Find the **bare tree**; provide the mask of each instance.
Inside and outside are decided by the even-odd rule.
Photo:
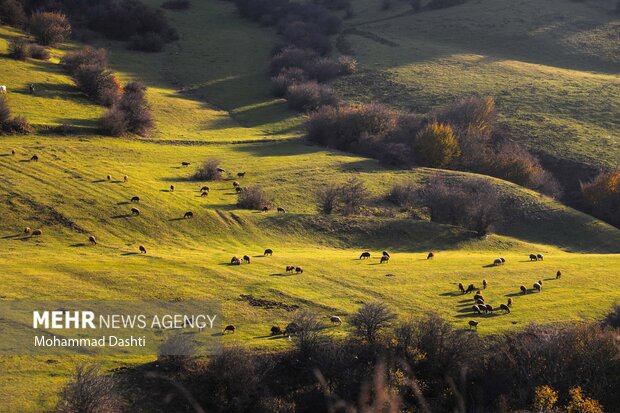
[[[60,399],[55,411],[66,413],[107,413],[120,412],[123,404],[121,399],[116,390],[114,381],[111,377],[102,374],[98,365],[78,365],[73,377],[60,393]]]
[[[343,208],[343,214],[348,215],[358,213],[363,206],[367,203],[368,197],[368,193],[363,182],[359,178],[353,177],[346,182],[341,188]]]
[[[317,205],[320,212],[327,215],[331,214],[337,208],[340,201],[340,190],[338,186],[331,184],[321,189],[317,192]]]
[[[396,315],[390,310],[388,306],[379,302],[374,303],[366,303],[349,319],[350,323],[355,327],[357,335],[365,339],[369,342],[375,342],[380,331],[385,327],[389,326],[390,322],[396,318]]]

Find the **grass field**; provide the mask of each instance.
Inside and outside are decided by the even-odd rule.
[[[26,116],[38,130],[31,136],[0,137],[0,262],[3,266],[0,299],[216,299],[222,302],[226,322],[238,326],[237,334],[225,336],[225,344],[239,344],[276,350],[290,346],[289,341],[267,338],[271,325],[288,323],[293,313],[252,307],[239,299],[240,293],[300,306],[324,317],[338,313],[346,320],[342,328],[329,328],[329,334],[344,335],[348,330],[346,319],[362,302],[385,301],[403,318],[435,311],[460,327],[472,317],[471,302],[458,293],[456,284],[490,282],[485,295],[494,306],[514,297],[513,313],[479,317],[481,335],[523,327],[529,323],[600,319],[619,298],[620,231],[599,221],[531,191],[497,180],[491,179],[510,208],[497,234],[480,241],[461,229],[398,217],[321,217],[315,211],[313,194],[320,186],[355,176],[365,181],[377,207],[385,207],[382,197],[391,184],[411,179],[421,183],[435,172],[460,180],[468,174],[420,168],[408,171],[386,169],[375,161],[309,145],[299,138],[302,117],[288,111],[282,101],[270,98],[266,73],[269,51],[276,40],[270,31],[237,18],[231,3],[213,0],[193,3],[190,11],[168,13],[183,38],[156,55],[127,52],[120,44],[101,42],[111,49],[112,66],[124,81],[137,78],[146,82],[158,129],[152,138],[107,138],[96,135],[97,119],[103,110],[80,95],[56,63],[59,55],[77,45],[62,45],[51,62],[17,62],[0,55],[0,84],[7,84],[9,104],[15,114]],[[57,393],[76,363],[87,358],[0,357],[0,411],[39,411],[53,406]],[[276,205],[287,208],[287,215],[238,210],[231,178],[212,184],[208,198],[199,197],[202,183],[189,180],[197,165],[209,157],[218,158],[226,171],[247,171],[242,185],[261,184]],[[151,361],[150,357],[120,357],[101,360],[107,369]],[[616,75],[561,69],[600,86]],[[530,286],[541,278],[544,282],[543,293],[519,296],[519,284]],[[584,112],[583,119],[608,130],[614,119],[601,113],[590,118]],[[48,129],[64,123],[78,128],[78,135],[57,136]],[[0,54],[5,52],[8,39],[21,33],[0,26]],[[231,255],[255,256],[251,265],[228,266]],[[140,197],[140,217],[129,217],[130,197]],[[43,228],[43,237],[23,237],[23,227]],[[387,248],[393,255],[389,265],[378,265],[379,252]],[[304,275],[285,275],[285,265],[302,265]],[[424,82],[430,100],[442,83]],[[528,262],[531,251],[546,254],[543,262]],[[488,266],[497,255],[508,259],[503,267]],[[374,252],[371,261],[359,261],[359,254],[366,249]],[[586,137],[597,145],[587,152],[597,158],[598,136]],[[511,69],[492,69],[478,61],[479,67],[509,75]],[[517,63],[533,77],[542,67],[532,71],[528,63]],[[533,96],[523,105],[549,104]],[[37,84],[37,96],[27,94],[29,83]],[[274,257],[259,257],[265,248],[273,248]],[[147,255],[135,254],[140,243],[150,251]],[[88,245],[89,234],[97,236],[98,246]],[[363,64],[372,57],[356,50]],[[436,253],[434,261],[424,259],[430,250]],[[607,151],[613,153],[617,141],[610,141]],[[561,280],[553,279],[557,269],[564,274]],[[181,219],[191,209],[195,219]],[[27,162],[34,152],[41,161]],[[192,162],[189,168],[181,168],[181,161]],[[361,9],[353,23],[365,15]]]

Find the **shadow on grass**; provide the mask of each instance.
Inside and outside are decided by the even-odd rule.
[[[128,214],[122,214],[120,215],[116,215],[111,217],[112,219],[129,218],[133,217],[136,215]]]
[[[294,273],[273,273],[269,275],[271,276],[282,277],[287,277],[297,275]]]

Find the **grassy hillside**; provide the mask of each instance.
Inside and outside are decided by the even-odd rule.
[[[103,110],[80,95],[54,59],[49,62],[17,62],[0,55],[0,84],[7,84],[9,104],[15,114],[26,116],[38,130],[31,136],[0,137],[0,260],[3,270],[0,299],[52,298],[73,299],[221,299],[226,323],[236,324],[238,333],[224,337],[225,342],[275,349],[291,345],[288,341],[268,338],[269,327],[290,321],[291,312],[249,306],[239,295],[248,294],[312,310],[321,316],[342,315],[346,324],[328,331],[339,336],[349,330],[345,320],[362,302],[384,301],[403,317],[435,311],[461,327],[471,318],[470,301],[462,298],[456,288],[458,282],[479,284],[488,279],[487,299],[495,306],[513,296],[515,304],[512,314],[481,317],[481,335],[521,327],[532,321],[546,322],[599,319],[619,297],[620,287],[613,276],[620,263],[620,231],[538,194],[495,179],[491,180],[510,208],[497,234],[480,241],[461,229],[423,221],[378,217],[326,218],[317,215],[312,194],[323,185],[357,176],[366,183],[377,207],[385,207],[382,197],[391,184],[411,179],[422,183],[434,172],[459,180],[468,174],[420,168],[408,171],[386,169],[373,160],[307,145],[299,137],[300,116],[288,112],[282,102],[269,97],[266,73],[269,51],[275,41],[272,32],[239,19],[228,1],[193,2],[190,11],[168,13],[183,37],[158,54],[130,53],[114,42],[100,44],[110,48],[112,65],[123,80],[141,78],[148,86],[158,130],[153,138],[107,138],[96,135],[97,119]],[[56,392],[80,358],[0,357],[0,411],[37,411],[53,406]],[[197,165],[213,156],[229,172],[247,171],[241,185],[261,184],[275,204],[287,208],[287,215],[238,210],[231,178],[212,184],[208,198],[199,197],[202,183],[189,180]],[[151,358],[120,357],[101,360],[108,369],[143,362]],[[541,278],[546,283],[542,293],[516,297],[520,283],[529,286]],[[79,128],[76,135],[58,136],[48,129],[63,123]],[[21,33],[0,26],[0,53],[5,52],[8,39]],[[228,266],[231,255],[255,256],[252,265]],[[129,217],[130,197],[140,197],[140,217]],[[43,237],[26,237],[21,234],[24,226],[44,229]],[[285,265],[303,265],[304,275],[285,275]],[[388,265],[378,265],[378,253],[384,249],[393,252]],[[544,252],[546,261],[533,263],[526,259],[530,252]],[[488,266],[500,254],[508,260],[504,267]],[[371,261],[358,261],[361,250],[373,251]],[[28,95],[26,85],[37,82],[37,95]],[[273,248],[274,257],[259,257],[265,248]],[[55,57],[78,45],[62,45]],[[136,254],[140,243],[148,248],[148,255]],[[90,233],[98,238],[98,246],[88,244]],[[559,268],[565,276],[559,281],[552,279]],[[437,254],[433,261],[424,259],[430,250]],[[181,219],[191,209],[195,219]],[[40,162],[27,161],[36,152]],[[188,168],[181,167],[181,161],[192,162]]]
[[[355,16],[346,22],[346,29],[338,40],[339,50],[353,55],[360,61],[362,70],[356,75],[337,81],[338,90],[354,101],[378,100],[404,109],[424,112],[471,94],[489,95],[496,98],[502,126],[508,137],[523,143],[536,152],[595,166],[616,167],[620,161],[620,55],[617,48],[619,22],[612,1],[575,2],[566,0],[539,1],[481,0],[446,9],[413,13],[407,2],[396,2],[392,9],[381,12],[379,0],[355,1]]]

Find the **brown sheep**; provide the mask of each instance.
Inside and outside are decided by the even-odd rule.
[[[502,257],[498,258],[501,260],[502,264],[503,264],[507,261]]]
[[[389,256],[383,255],[380,260],[380,264],[387,263],[388,263],[390,258]]]
[[[32,156],[30,160],[36,162],[40,161],[39,160],[38,154],[37,156],[36,154]]]
[[[139,246],[139,251],[142,253],[146,254],[147,252],[146,248],[142,245]]]
[[[330,316],[330,321],[334,324],[338,324],[338,325],[342,324],[342,321],[340,317],[336,316]]]
[[[511,307],[513,303],[513,299],[509,297],[507,302],[507,306],[510,307]]]
[[[128,181],[128,177],[126,174],[123,178],[123,180],[126,184]]]
[[[264,255],[265,256],[272,256],[273,254],[273,253],[272,249],[268,249],[270,248],[266,249],[265,248]]]
[[[270,209],[266,206],[265,205],[262,209],[262,212],[268,212],[269,210]]]
[[[286,272],[291,272],[295,271],[295,266],[291,266],[287,265],[286,268]]]
[[[223,333],[224,334],[228,333],[226,332],[234,333],[236,329],[234,325],[228,325],[224,328]]]
[[[470,320],[468,323],[470,330],[472,327],[477,329],[477,328],[479,324],[479,322],[475,320]]]
[[[474,300],[480,300],[484,301],[484,296],[483,298],[482,294],[478,294],[474,295]]]
[[[482,304],[483,306],[484,302],[484,299],[482,298],[479,298],[475,299],[476,304],[480,304],[478,305]]]
[[[427,260],[432,259],[434,258],[434,254],[433,252],[429,252],[427,256]]]
[[[541,280],[539,280],[538,283],[542,286],[543,285],[543,281]]]
[[[174,192],[175,188],[175,186],[174,185],[170,185],[170,192]]]
[[[132,197],[130,201],[133,203],[138,203],[140,202],[140,198],[137,196],[133,196],[135,197]]]
[[[240,187],[236,187],[235,189],[237,193],[243,192],[243,188],[239,186]]]
[[[537,253],[537,259],[543,261],[541,260],[545,260],[544,259],[543,255],[539,253],[538,255]]]
[[[182,166],[185,167],[189,167],[191,163],[189,162],[182,162]]]
[[[286,210],[284,208],[280,207],[278,207],[277,210],[278,213],[286,213]]]
[[[27,234],[31,233],[32,231],[30,227],[25,227],[24,229],[24,233]]]
[[[233,256],[230,262],[231,265],[239,265],[241,264],[241,260],[236,256]]]
[[[131,207],[131,214],[135,216],[139,216],[140,214],[140,212],[138,208],[133,207],[132,209]]]
[[[465,294],[465,289],[462,283],[459,283],[458,286],[458,288],[461,293],[461,294]]]
[[[225,170],[221,168],[217,168],[217,170],[219,173],[223,173],[227,172]]]
[[[485,278],[482,283],[483,283],[483,289],[486,289],[488,285],[487,281]]]
[[[243,258],[243,262],[249,264],[251,263],[251,260],[249,256],[248,255],[244,255]]]
[[[558,270],[556,274],[556,279],[560,279],[562,275],[561,271]]]
[[[194,216],[193,212],[191,211],[189,211],[185,213],[184,216],[185,219],[193,218]]]
[[[361,254],[359,259],[361,260],[364,259],[370,259],[371,255],[370,253],[366,251]]]
[[[520,288],[520,290],[522,294],[526,294],[527,292],[527,288],[523,285],[521,285]]]
[[[32,231],[32,235],[35,236],[41,236],[42,234],[42,230],[40,229],[36,229]]]
[[[304,269],[303,271],[302,267],[297,266],[295,269],[295,272],[298,274],[300,274],[304,272]]]
[[[234,188],[236,188],[240,187],[240,183],[238,181],[234,181],[232,185],[233,185]]]
[[[537,282],[533,284],[533,288],[539,292],[541,292],[542,288],[542,285]]]
[[[111,175],[107,175],[107,180],[110,181],[112,180],[112,176]]]
[[[92,235],[90,236],[89,237],[89,242],[94,245],[98,244],[97,243],[96,238]]]
[[[500,310],[502,310],[506,313],[510,313],[510,309],[508,305],[504,304],[500,304]]]
[[[500,258],[496,258],[495,260],[494,258],[493,265],[496,266],[502,265],[503,262],[502,261]]]
[[[530,261],[538,261],[538,259],[536,255],[535,254],[531,254],[529,255]]]
[[[494,309],[490,304],[486,304],[485,306],[487,313],[489,312],[493,312],[494,310]]]
[[[271,335],[278,335],[283,334],[281,327],[277,326],[272,326],[270,332],[271,330]]]
[[[246,172],[239,172],[238,174],[237,172],[237,177],[239,178],[243,178],[245,176]]]
[[[473,305],[472,308],[472,310],[478,313],[478,314],[482,314],[482,312],[480,308],[479,309],[479,305]]]
[[[17,152],[13,149],[12,148],[11,155],[13,155],[13,157],[16,153]]]
[[[210,190],[209,186],[204,186],[199,189],[203,192],[209,192]]]
[[[200,196],[202,197],[206,197],[210,194],[207,192],[202,192]]]
[[[476,290],[476,286],[475,288],[474,284],[470,284],[467,289],[466,292],[467,293],[471,293],[475,291]]]

